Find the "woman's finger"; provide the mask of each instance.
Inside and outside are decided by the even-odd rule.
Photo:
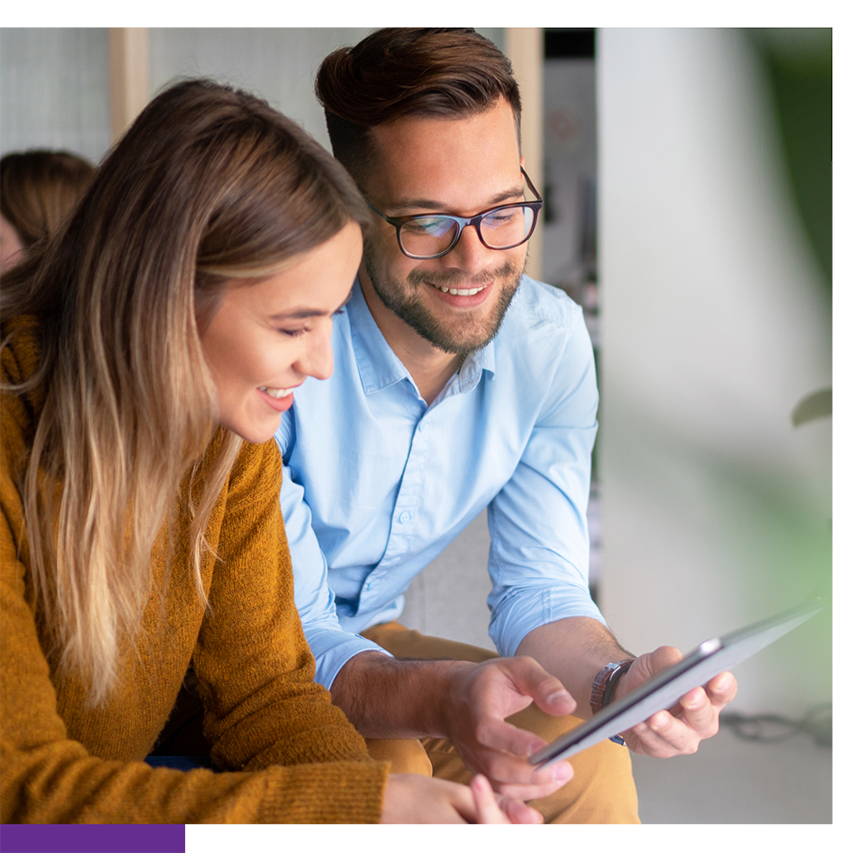
[[[498,805],[510,821],[510,836],[512,840],[513,853],[540,853],[543,849],[543,816],[535,809],[519,800],[504,796],[498,798]]]
[[[511,853],[510,821],[500,809],[493,790],[486,777],[477,775],[471,781],[471,792],[474,796],[474,803],[477,809],[477,844],[475,853]]]

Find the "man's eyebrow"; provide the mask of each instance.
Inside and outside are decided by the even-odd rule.
[[[289,312],[279,313],[270,316],[270,321],[279,321],[305,319],[313,317],[326,317],[343,309],[351,299],[350,293],[347,299],[333,312],[317,309],[301,307]]]
[[[401,198],[387,205],[391,215],[395,215],[399,211],[409,211],[423,210],[444,214],[448,212],[445,204],[440,201],[421,198]],[[490,198],[485,206],[481,210],[487,209],[519,198],[524,195],[524,189],[521,185],[516,188],[503,191]]]

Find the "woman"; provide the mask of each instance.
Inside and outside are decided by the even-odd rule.
[[[23,252],[58,229],[88,186],[94,174],[94,167],[81,157],[64,151],[33,150],[7,154],[0,161],[0,272],[5,272],[22,258]]]
[[[387,776],[387,767],[369,760],[362,740],[318,684],[293,602],[291,567],[278,498],[282,465],[272,435],[303,379],[330,375],[330,319],[346,300],[360,260],[365,205],[344,170],[297,126],[255,98],[205,81],[187,81],[165,91],[148,106],[99,169],[93,184],[67,224],[3,278],[2,424],[0,716],[3,759],[0,800],[2,822],[228,822],[505,821],[484,778],[467,788],[420,777]],[[191,658],[205,705],[205,727],[214,764],[224,772],[154,768],[144,762],[168,716]],[[511,820],[536,822],[538,815],[522,803],[502,802]]]

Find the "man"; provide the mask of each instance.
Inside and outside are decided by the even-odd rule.
[[[376,214],[351,302],[333,324],[334,379],[302,386],[277,435],[284,459],[283,510],[295,568],[296,599],[322,682],[368,742],[372,755],[392,759],[394,766],[461,780],[482,770],[498,789],[531,800],[549,821],[639,822],[627,748],[606,742],[537,774],[525,757],[545,742],[590,716],[592,707],[624,694],[681,656],[668,646],[637,658],[619,647],[587,591],[588,537],[585,517],[598,396],[591,347],[578,307],[562,293],[522,276],[528,242],[541,206],[520,155],[519,94],[509,63],[495,46],[471,30],[396,30],[382,30],[325,58],[316,81],[335,155],[349,169]],[[410,632],[396,623],[408,583],[485,507],[491,532],[491,636],[503,656]],[[629,749],[660,756],[691,752],[716,729],[719,710],[735,695],[735,679],[727,672],[683,698],[675,715],[663,711],[623,735]]]

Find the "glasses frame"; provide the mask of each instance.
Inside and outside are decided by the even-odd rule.
[[[520,167],[520,171],[528,187],[536,197],[536,201],[524,201],[495,206],[470,217],[463,217],[448,213],[428,213],[399,217],[389,217],[366,198],[367,205],[378,215],[388,223],[396,228],[397,242],[401,252],[407,257],[417,260],[430,260],[442,257],[454,249],[466,227],[474,227],[481,244],[491,250],[501,251],[518,247],[528,241],[533,234],[539,218],[539,213],[545,203],[524,169]],[[450,246],[444,251],[431,255],[417,255],[406,250],[402,243],[401,228],[409,222],[430,217],[442,217],[457,222],[458,229]],[[480,223],[487,216],[498,211],[510,209],[517,207],[530,207],[534,212],[533,222],[527,235],[521,240],[511,245],[501,247],[491,246],[484,239],[480,229]]]

